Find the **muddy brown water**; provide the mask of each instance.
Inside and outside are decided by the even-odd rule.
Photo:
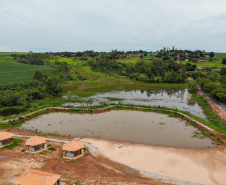
[[[195,132],[199,132],[198,129],[186,124],[186,122],[178,118],[173,118],[163,114],[149,112],[124,110],[116,111],[115,110],[109,112],[94,114],[81,114],[59,113],[53,113],[47,114],[26,122],[20,128],[47,133],[55,133],[61,135],[80,137],[89,137],[119,141],[123,141],[153,145],[190,148],[210,148],[215,147],[215,143],[211,139],[207,138],[201,139],[202,138],[193,137]]]

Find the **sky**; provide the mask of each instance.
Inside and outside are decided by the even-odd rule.
[[[226,0],[0,0],[0,51],[5,52],[15,51],[19,52],[26,51],[42,52],[55,51],[83,51],[87,50],[102,51],[110,51],[114,49],[127,51],[140,49],[150,51],[160,50],[164,47],[170,47],[174,46],[178,49],[202,50],[220,52],[226,52]]]

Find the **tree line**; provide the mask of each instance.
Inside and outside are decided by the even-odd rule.
[[[135,63],[122,63],[118,62],[115,60],[111,60],[107,58],[100,57],[95,60],[90,60],[88,63],[89,66],[91,66],[92,70],[107,73],[111,72],[116,73],[120,75],[126,76],[133,79],[141,81],[150,82],[159,82],[164,83],[162,82],[171,83],[181,83],[185,82],[186,78],[186,76],[185,69],[183,64],[179,64],[172,60],[163,61],[162,59],[157,59],[154,61],[138,61]]]
[[[219,101],[223,103],[226,103],[226,67],[224,67],[219,70],[211,71],[213,70],[208,70],[207,73],[204,73],[200,71],[190,73],[191,76],[193,77],[194,81],[190,82],[189,87],[195,92],[199,91],[198,90],[198,86],[200,86],[203,90],[211,95]]]

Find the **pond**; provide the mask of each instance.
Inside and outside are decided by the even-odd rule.
[[[9,108],[11,109],[7,109],[0,111],[0,115],[6,117],[16,115],[21,113],[25,111],[26,110],[21,109]]]
[[[114,110],[109,112],[94,114],[81,114],[59,113],[52,113],[44,115],[32,120],[28,121],[21,126],[21,128],[36,131],[46,133],[54,133],[62,135],[77,137],[89,137],[121,141],[125,141],[153,145],[190,148],[211,148],[216,146],[211,139],[207,138],[193,137],[195,133],[200,135],[198,129],[186,124],[186,122],[178,118],[173,118],[163,114],[149,112],[122,110],[118,111]]]
[[[171,108],[185,111],[189,113],[204,119],[207,119],[201,107],[192,99],[191,95],[188,91],[187,89],[175,88],[169,88],[165,89],[161,88],[163,89],[141,90],[118,91],[113,91],[105,93],[100,93],[96,95],[86,98],[83,99],[85,100],[92,99],[92,103],[79,103],[81,102],[68,103],[62,104],[65,106],[73,106],[77,107],[82,106],[89,106],[100,105],[100,102],[105,102],[109,104],[112,103],[119,104],[117,103],[126,104],[140,105],[151,106],[157,106]]]

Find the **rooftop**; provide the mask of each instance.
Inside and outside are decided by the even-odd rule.
[[[5,140],[11,138],[13,137],[11,136],[15,135],[13,133],[5,132],[0,132],[0,140]]]
[[[84,148],[83,142],[81,142],[73,140],[73,141],[67,143],[63,145],[63,150],[68,151],[76,151],[80,149]]]
[[[16,179],[13,183],[21,185],[53,185],[58,181],[56,180],[60,179],[60,175],[44,172],[36,170],[34,170],[30,169],[23,173],[20,177]]]
[[[45,143],[46,139],[47,138],[37,136],[33,136],[35,137],[32,137],[28,139],[27,138],[26,145],[33,146],[39,145]]]

